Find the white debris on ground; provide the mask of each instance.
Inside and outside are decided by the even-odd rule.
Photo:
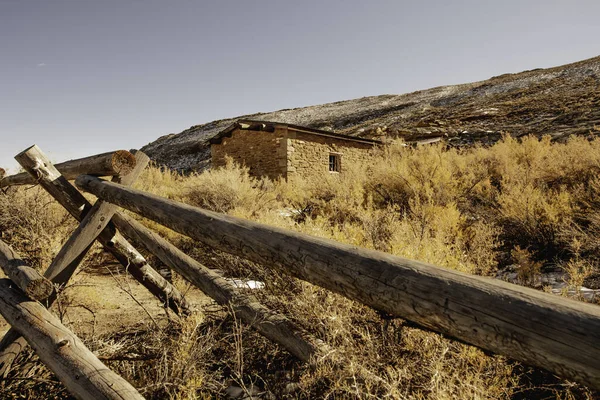
[[[533,285],[535,288],[542,288],[549,287],[551,293],[559,295],[566,295],[569,297],[575,297],[580,296],[587,301],[593,302],[594,301],[600,299],[600,290],[592,289],[584,287],[577,287],[568,284],[568,274],[564,272],[546,272],[537,276]],[[521,284],[519,277],[517,272],[512,271],[514,266],[509,266],[507,270],[501,271],[497,274],[496,278],[512,283]]]
[[[285,208],[278,211],[279,215],[283,217],[292,217],[301,215],[304,211],[304,210],[289,208]]]
[[[263,289],[265,286],[264,282],[257,281],[253,280],[238,279],[228,278],[224,278],[228,281],[234,284],[237,288],[244,289]]]

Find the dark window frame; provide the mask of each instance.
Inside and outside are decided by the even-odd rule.
[[[329,155],[329,172],[332,173],[337,173],[341,172],[341,153],[337,153],[331,152]]]

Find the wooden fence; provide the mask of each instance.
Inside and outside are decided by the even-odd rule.
[[[560,297],[492,279],[465,274],[427,264],[204,210],[129,188],[149,161],[143,153],[115,152],[53,165],[35,145],[15,157],[28,173],[3,178],[0,187],[18,184],[39,183],[81,223],[57,255],[43,277],[23,264],[7,245],[0,245],[0,264],[8,276],[32,299],[52,301],[54,293],[49,294],[48,280],[57,285],[66,283],[93,242],[97,240],[123,264],[132,275],[158,298],[179,314],[189,313],[189,306],[180,292],[160,276],[121,234],[145,248],[220,304],[229,305],[240,319],[303,361],[316,357],[335,357],[326,344],[294,324],[284,316],[273,312],[215,272],[193,259],[135,220],[117,211],[117,206],[127,209],[222,251],[278,269],[285,273],[335,292],[390,315],[406,319],[423,327],[542,369],[600,390],[600,307]],[[70,379],[90,373],[74,361],[65,371],[49,360],[54,354],[41,334],[34,321],[14,317],[24,312],[13,305],[21,303],[23,293],[8,293],[0,280],[1,312],[13,327],[0,342],[0,373],[5,372],[27,341],[74,395],[79,397],[132,398],[139,396],[116,375],[105,373],[101,381],[92,381],[86,386],[73,386]],[[92,207],[68,180],[77,176],[76,185],[99,199]],[[107,380],[116,382],[110,388],[120,388],[127,396],[119,397],[104,384]],[[81,352],[99,369],[105,368],[91,353]],[[71,332],[65,336],[79,347],[83,346]],[[37,307],[43,321],[49,318],[48,312]],[[113,176],[112,181],[101,180],[98,176]]]

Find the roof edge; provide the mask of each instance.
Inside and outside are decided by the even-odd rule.
[[[276,127],[285,127],[311,134],[358,142],[366,143],[376,145],[382,145],[383,142],[376,140],[356,137],[318,129],[280,122],[240,119],[219,133],[209,140],[209,144],[220,144],[225,137],[231,137],[232,132],[236,129],[253,130],[272,132],[274,131]]]

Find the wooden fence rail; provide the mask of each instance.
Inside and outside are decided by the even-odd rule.
[[[44,277],[36,270],[25,263],[13,249],[0,239],[0,265],[6,276],[10,279],[29,297],[35,300],[43,300],[49,297],[52,293],[54,287],[51,281]]]
[[[600,307],[552,295],[496,280],[470,275],[391,255],[314,237],[200,209],[89,176],[81,176],[76,181],[77,186],[105,200],[146,217],[215,248],[256,262],[270,265],[294,276],[338,293],[391,315],[404,318],[425,327],[499,354],[546,369],[560,376],[600,389]]]
[[[252,296],[244,293],[233,284],[214,271],[206,267],[187,255],[164,239],[135,220],[125,215],[117,214],[113,220],[118,229],[135,242],[143,245],[169,267],[176,271],[218,303],[231,307],[236,316],[270,340],[281,345],[301,360],[307,362],[312,357],[319,357],[330,353],[329,347],[324,343],[294,324],[284,316],[271,311],[261,304]]]
[[[129,152],[125,150],[119,150],[98,155],[72,160],[57,164],[54,166],[65,179],[71,180],[82,174],[86,174],[96,176],[103,176],[126,175],[135,167],[136,161],[134,156]],[[4,169],[0,174],[0,188],[16,185],[36,184],[37,179],[26,172],[4,177]]]
[[[0,313],[18,332],[22,334],[35,351],[44,364],[48,366],[75,397],[79,399],[110,399],[114,400],[133,399],[144,399],[132,385],[108,368],[69,330],[53,315],[39,303],[28,298],[7,279],[0,279]]]

